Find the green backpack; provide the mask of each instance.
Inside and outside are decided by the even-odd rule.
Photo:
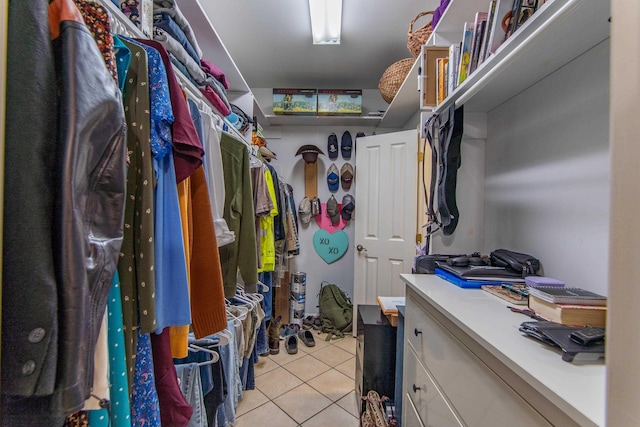
[[[325,340],[329,341],[333,336],[344,337],[344,332],[348,332],[352,330],[353,313],[353,305],[348,297],[337,285],[322,281],[319,297],[320,319],[322,327],[322,332],[330,333]]]

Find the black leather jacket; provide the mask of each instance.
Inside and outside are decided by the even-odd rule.
[[[95,42],[73,2],[69,0],[54,0],[49,6],[49,15],[36,18],[43,25],[50,21],[58,92],[58,124],[57,153],[57,166],[51,179],[54,195],[52,246],[55,276],[41,286],[56,286],[55,301],[41,301],[38,292],[26,296],[20,289],[21,283],[3,283],[3,298],[8,294],[21,294],[20,305],[16,307],[3,306],[3,318],[5,309],[19,311],[11,316],[12,325],[3,324],[2,371],[3,412],[5,425],[56,425],[60,416],[81,409],[91,390],[93,378],[94,350],[122,240],[126,170],[125,124],[120,93],[104,62]],[[40,318],[37,337],[33,336],[34,317],[38,318],[37,308],[44,304],[54,305],[57,316]],[[50,344],[40,347],[40,353],[27,360],[35,337]],[[11,341],[3,336],[7,326],[15,330]],[[22,416],[13,423],[5,424],[12,413]],[[14,355],[7,366],[4,358],[6,350]],[[10,409],[4,404],[12,400],[16,407]],[[23,3],[38,3],[41,10],[43,0]],[[29,263],[29,254],[24,254],[25,262]],[[9,7],[19,7],[16,0]],[[48,385],[54,383],[53,391]]]

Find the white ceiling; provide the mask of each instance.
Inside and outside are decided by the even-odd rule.
[[[343,8],[341,44],[337,46],[316,46],[312,44],[307,0],[235,0],[230,1],[205,1],[201,3],[213,25],[240,71],[251,88],[313,88],[376,89],[384,70],[395,61],[412,56],[406,47],[409,22],[422,11],[434,10],[440,0],[343,0]],[[416,25],[414,30],[430,21],[430,16],[421,18]]]

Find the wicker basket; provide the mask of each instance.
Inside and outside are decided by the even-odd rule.
[[[432,32],[432,25],[431,21],[413,32],[413,27],[416,21],[420,18],[429,14],[433,15],[434,11],[426,11],[428,12],[423,12],[417,15],[410,23],[407,35],[408,38],[407,47],[410,52],[414,58],[418,57],[421,51],[421,48],[425,43],[431,34]]]
[[[385,70],[379,82],[378,88],[383,99],[390,104],[404,81],[415,61],[414,57],[401,60],[394,63]]]

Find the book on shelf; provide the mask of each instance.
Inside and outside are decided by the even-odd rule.
[[[477,12],[475,16],[474,25],[473,38],[471,50],[471,57],[468,74],[473,73],[477,67],[479,55],[481,47],[482,39],[484,35],[484,30],[486,25],[487,17],[487,12]]]
[[[458,43],[450,45],[449,50],[448,76],[448,92],[449,94],[453,92],[457,86],[457,75],[461,43]]]
[[[437,104],[439,105],[445,99],[447,95],[447,91],[446,76],[447,76],[446,67],[448,63],[448,58],[437,58],[437,69],[436,73],[437,77]]]
[[[421,60],[421,77],[419,87],[421,88],[420,107],[433,107],[437,105],[437,86],[438,82],[437,77],[437,72],[438,68],[437,63],[437,59],[440,58],[448,57],[449,48],[445,46],[424,46],[423,48]]]
[[[602,306],[584,305],[558,304],[549,302],[530,294],[529,297],[529,308],[542,317],[548,320],[566,325],[579,326],[606,327],[606,320],[607,306]]]
[[[488,42],[487,51],[485,55],[485,58],[494,53],[501,45],[505,38],[505,31],[502,25],[503,21],[511,11],[513,4],[513,0],[497,0],[495,11],[495,15],[490,32],[490,38]]]
[[[471,59],[471,53],[473,38],[473,22],[465,22],[464,27],[463,34],[462,43],[460,51],[460,59],[458,69],[458,85],[462,84],[466,79],[468,75],[469,66]]]
[[[529,290],[529,294],[548,302],[558,304],[586,305],[601,306],[605,306],[607,302],[606,296],[599,295],[599,294],[576,287],[531,287]]]
[[[538,0],[514,0],[510,22],[506,37],[510,37],[521,26],[531,17],[537,8],[538,4]]]
[[[506,24],[505,27],[505,34],[504,41],[506,41],[514,32],[517,27],[517,19],[519,12],[520,6],[523,0],[513,0],[511,11],[508,19],[505,19]]]
[[[478,66],[483,63],[487,55],[487,51],[490,37],[495,17],[496,11],[497,0],[491,0],[489,4],[487,15],[487,19],[485,27],[478,59]]]

